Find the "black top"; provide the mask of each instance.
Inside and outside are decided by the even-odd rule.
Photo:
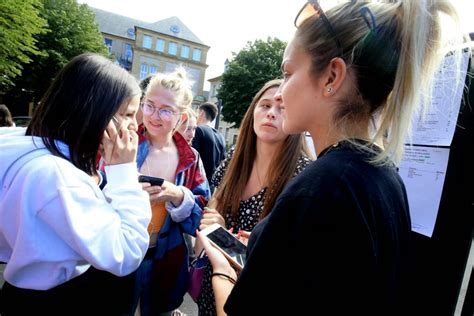
[[[278,199],[271,213],[253,229],[249,243],[247,262],[225,306],[228,315],[248,315],[250,310],[252,314],[271,315],[351,315],[388,315],[398,313],[399,296],[405,273],[411,227],[407,197],[404,185],[394,166],[377,167],[368,163],[366,159],[372,155],[356,148],[348,142],[342,142],[339,146],[331,147],[290,182]]]
[[[236,217],[231,216],[230,209],[224,216],[227,229],[233,228],[233,232],[236,233],[240,230],[252,231],[255,226],[258,222],[264,206],[264,197],[267,187],[264,187],[253,195],[246,199],[240,201],[238,213]],[[212,268],[209,262],[203,278],[200,295],[197,302],[199,310],[199,315],[216,315],[215,301],[211,278]],[[232,148],[226,157],[215,171],[212,180],[212,184],[217,188],[218,188],[226,172],[235,150],[235,148]],[[307,156],[302,154],[299,158],[294,173],[294,177],[312,162]]]
[[[201,125],[197,126],[195,135],[192,142],[192,147],[194,147],[199,153],[203,162],[204,167],[209,184],[210,183],[215,169],[219,166],[220,162],[224,159],[225,155],[225,143],[223,138],[221,134],[215,129],[207,125]]]

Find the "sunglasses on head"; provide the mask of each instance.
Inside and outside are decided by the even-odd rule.
[[[319,2],[315,0],[310,0],[303,6],[297,15],[294,22],[297,29],[302,25],[304,21],[313,16],[321,18],[323,24],[327,31],[333,38],[336,44],[338,51],[338,56],[343,56],[343,51],[342,46],[333,27],[319,4]]]

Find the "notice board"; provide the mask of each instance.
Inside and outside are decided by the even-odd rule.
[[[413,146],[408,146],[405,157],[400,166],[400,174],[406,183],[412,218],[413,255],[410,276],[410,287],[408,295],[410,299],[413,315],[454,315],[467,263],[474,230],[474,86],[471,88],[472,58],[466,54],[464,70],[469,74],[465,78],[466,88],[459,90],[459,95],[453,93],[451,97],[439,96],[434,98],[437,103],[438,118],[426,117],[427,125],[420,127],[421,139],[414,135]],[[452,128],[452,135],[446,139],[446,130]],[[446,75],[442,80],[448,81],[453,79]],[[424,183],[416,183],[417,179],[423,179]],[[447,121],[439,125],[438,119]],[[446,102],[457,103],[457,107]],[[465,300],[464,304],[474,304]],[[448,65],[450,56],[446,58]]]

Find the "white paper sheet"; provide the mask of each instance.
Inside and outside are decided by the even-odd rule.
[[[449,156],[449,148],[438,148],[419,146],[405,146],[405,153],[399,168],[399,173],[405,184],[407,192],[410,210],[412,225],[412,230],[431,238],[435,225],[437,216],[446,173]]]
[[[454,56],[450,55],[445,58],[441,68],[435,80],[431,105],[425,115],[418,114],[413,117],[413,131],[411,143],[420,145],[450,146],[452,141],[460,108],[468,62],[468,55],[464,53],[460,69],[456,69],[454,60]],[[455,75],[457,71],[461,71],[460,84],[457,84]]]

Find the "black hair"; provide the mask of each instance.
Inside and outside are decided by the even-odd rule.
[[[207,119],[212,122],[216,117],[217,115],[218,110],[216,105],[213,103],[209,102],[205,102],[199,106],[199,109],[204,111]]]
[[[141,96],[140,100],[142,100],[146,94],[146,91],[149,84],[154,75],[150,75],[146,77],[139,82],[139,86],[141,90]]]
[[[85,53],[75,57],[63,67],[43,96],[38,106],[27,129],[26,135],[38,136],[42,138],[46,146],[54,155],[69,159],[78,168],[91,175],[96,174],[96,159],[105,128],[119,108],[133,97],[141,94],[135,78],[125,70],[116,65],[108,59],[97,54]],[[63,141],[69,147],[70,159],[61,153],[55,140]]]
[[[5,126],[9,127],[14,125],[13,124],[12,116],[8,108],[5,104],[0,104],[0,127]]]

